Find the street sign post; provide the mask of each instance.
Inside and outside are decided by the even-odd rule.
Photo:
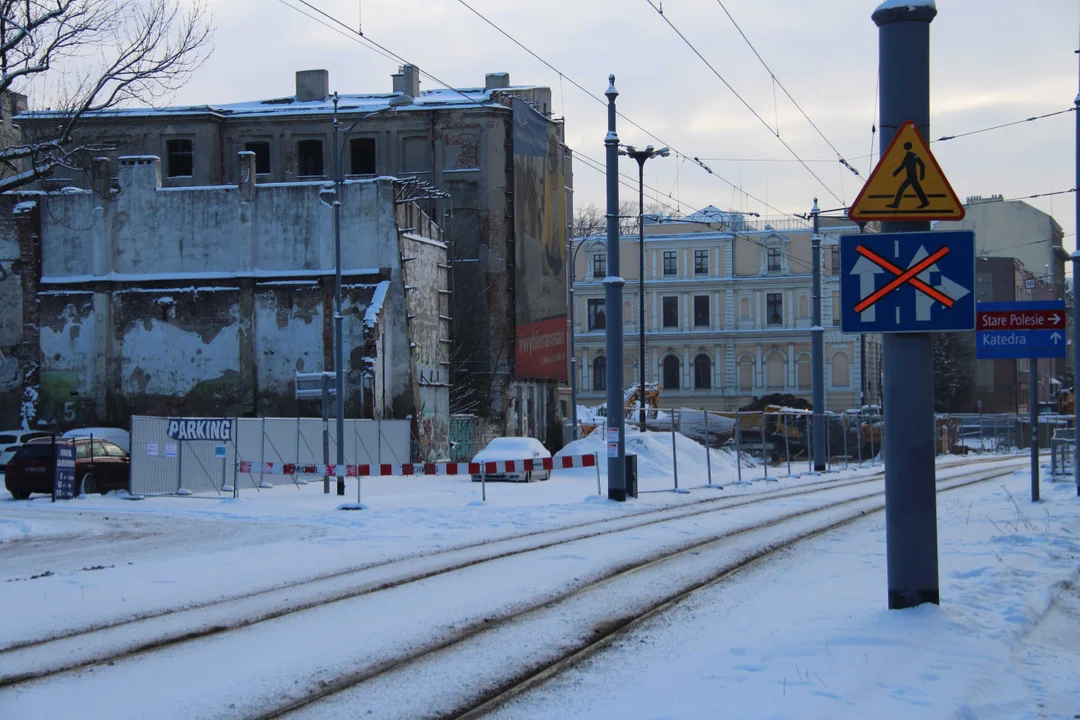
[[[890,220],[897,221],[962,220],[966,211],[938,164],[917,125],[908,119],[902,124],[857,197],[848,211],[849,219],[858,222]]]
[[[980,302],[977,307],[976,359],[1029,359],[1029,408],[1031,428],[1031,493],[1033,502],[1039,500],[1038,427],[1038,358],[1062,358],[1066,357],[1065,316],[1065,302],[1060,301]]]
[[[914,333],[973,330],[975,326],[975,254],[974,233],[970,231],[845,235],[841,237],[841,328],[844,333]]]
[[[976,358],[981,359],[1011,359],[1062,358],[1066,356],[1067,344],[1065,334],[1065,301],[1028,301],[1024,302],[981,302],[977,304],[977,321]]]

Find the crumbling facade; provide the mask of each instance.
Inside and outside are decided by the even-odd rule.
[[[0,264],[11,276],[0,282],[0,293],[18,312],[5,314],[0,340],[6,359],[0,379],[0,407],[6,423],[65,428],[81,424],[126,425],[131,414],[229,416],[318,414],[318,404],[294,399],[295,372],[333,371],[334,245],[326,182],[256,185],[253,153],[241,152],[237,162],[238,185],[163,188],[156,156],[121,157],[114,185],[109,160],[98,160],[90,189],[5,196],[0,227]],[[345,182],[342,194],[343,337],[346,367],[346,413],[351,417],[414,418],[415,455],[426,460],[447,456],[447,423],[448,408],[449,266],[440,230],[414,203],[401,201],[404,186],[389,177]]]

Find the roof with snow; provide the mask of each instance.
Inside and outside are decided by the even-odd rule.
[[[332,97],[311,101],[299,101],[295,95],[272,99],[211,105],[174,106],[162,108],[142,107],[109,109],[89,116],[111,118],[122,117],[181,116],[212,115],[226,117],[330,115],[334,110]],[[438,89],[421,91],[414,99],[413,104],[395,108],[395,112],[426,111],[443,107],[473,108],[500,104],[494,95],[543,89],[547,86],[508,86],[487,91],[483,88]],[[339,95],[338,114],[360,114],[386,109],[395,93]],[[45,110],[24,112],[17,117],[27,119],[58,117],[61,113]]]

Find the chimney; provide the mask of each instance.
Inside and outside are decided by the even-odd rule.
[[[155,156],[123,156],[118,158],[118,172],[120,188],[125,191],[146,190],[153,191],[162,186],[160,167],[160,159]]]
[[[242,151],[238,153],[239,171],[239,181],[238,186],[242,202],[249,202],[253,199],[256,182],[256,157],[254,152],[248,151]]]
[[[403,65],[397,74],[392,75],[393,83],[393,92],[397,93],[399,92],[414,98],[418,97],[419,93],[420,79],[420,72],[418,68],[412,65]]]
[[[510,87],[510,80],[509,73],[505,72],[500,72],[496,73],[489,73],[485,75],[485,92],[497,89],[505,89]]]
[[[92,189],[95,195],[100,199],[103,212],[107,215],[108,209],[108,201],[111,195],[111,163],[109,157],[97,157],[92,160],[91,171],[91,179]]]
[[[321,69],[317,70],[296,71],[296,99],[301,102],[324,101],[329,97],[329,79],[327,70]]]

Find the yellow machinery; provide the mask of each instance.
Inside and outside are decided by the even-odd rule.
[[[625,394],[624,413],[626,420],[638,423],[639,384],[635,383],[626,390]],[[656,416],[656,411],[659,405],[660,391],[659,385],[655,383],[647,383],[645,389],[645,405],[647,418]],[[582,421],[582,437],[586,437],[598,427],[599,423],[594,422]],[[600,408],[597,413],[600,417],[606,417],[606,405]]]

